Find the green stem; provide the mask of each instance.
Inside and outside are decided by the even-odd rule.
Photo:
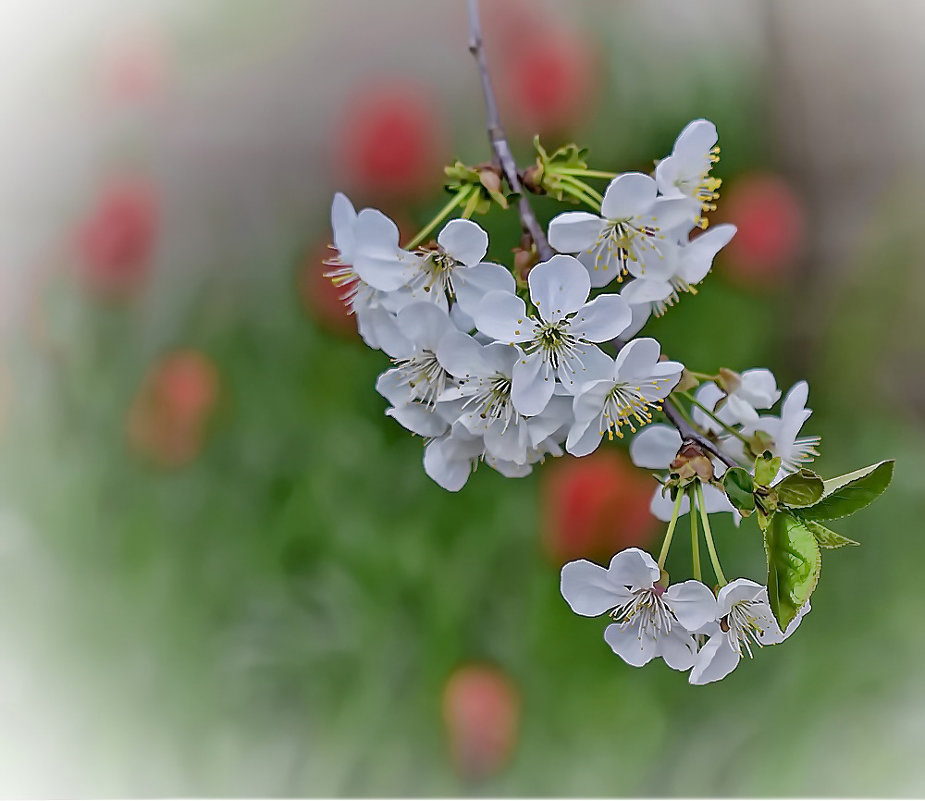
[[[702,483],[697,480],[696,485],[697,500],[703,525],[705,539],[715,575],[720,586],[724,586],[728,583],[721,568],[715,547],[709,522],[709,517],[706,511],[703,496]]]
[[[565,175],[572,175],[593,178],[601,178],[612,179],[617,177],[617,173],[579,168],[569,168],[563,167],[556,169],[556,172]]]
[[[468,185],[461,188],[457,193],[437,214],[411,241],[405,245],[405,249],[409,250],[420,244],[452,211],[455,208],[465,201],[472,191],[477,188],[473,185]]]
[[[590,189],[590,187],[585,187],[580,182],[574,183],[566,176],[559,175],[560,187],[573,197],[583,202],[595,211],[600,212],[600,205],[601,201],[597,200],[586,192],[585,189]]]
[[[693,510],[694,498],[690,499],[692,508],[690,513],[691,527],[692,558],[693,564],[693,575],[696,580],[702,581],[702,576],[700,554],[697,517]]]
[[[561,175],[560,179],[581,190],[589,196],[595,198],[599,204],[603,200],[603,196],[596,190],[583,181],[569,175]]]
[[[480,191],[472,191],[468,199],[462,213],[462,217],[465,219],[469,219],[475,211],[480,198]]]
[[[742,434],[731,427],[718,418],[712,411],[698,401],[688,392],[683,391],[678,394],[687,399],[691,403],[695,405],[710,417],[718,424],[729,433],[735,436],[747,446],[749,446],[749,442]]]
[[[663,569],[665,561],[667,557],[674,531],[678,519],[680,507],[684,494],[679,491],[675,502],[671,519],[668,526],[658,561],[659,570]]]

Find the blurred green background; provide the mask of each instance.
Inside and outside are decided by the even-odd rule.
[[[131,5],[93,0],[62,25],[53,2],[8,2],[0,13],[5,70],[0,86],[7,142],[0,146],[2,370],[0,374],[0,793],[11,796],[218,795],[920,796],[925,792],[922,586],[925,450],[925,280],[920,257],[925,120],[914,97],[925,74],[924,9],[916,4],[756,2],[485,2],[483,23],[504,117],[522,165],[535,129],[553,146],[573,139],[592,148],[592,165],[607,170],[650,169],[689,119],[708,116],[720,130],[721,218],[741,229],[701,290],[645,329],[694,370],[769,366],[784,388],[805,376],[815,412],[804,431],[822,435],[824,476],[895,456],[896,480],[879,502],[838,528],[863,547],[827,553],[812,612],[785,647],[764,650],[719,684],[695,688],[660,662],[638,671],[623,664],[602,641],[603,622],[574,617],[558,593],[562,559],[657,543],[661,532],[645,514],[652,487],[615,446],[579,473],[575,459],[552,460],[521,481],[480,468],[458,495],[444,492],[422,472],[422,444],[388,418],[373,385],[388,359],[361,344],[320,275],[334,190],[393,214],[407,236],[443,204],[440,166],[456,156],[470,163],[489,159],[477,75],[468,57],[463,2],[145,2]],[[727,572],[761,579],[763,553],[754,523],[717,531]],[[498,260],[517,244],[517,220],[494,212],[484,219]],[[679,546],[668,565],[683,574],[688,554]],[[865,69],[847,66],[863,42]],[[557,208],[537,202],[545,221]]]

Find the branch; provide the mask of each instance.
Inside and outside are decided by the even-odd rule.
[[[479,70],[486,112],[486,126],[494,157],[501,169],[512,191],[519,194],[517,207],[522,227],[533,241],[540,259],[544,261],[550,259],[554,254],[526,196],[519,174],[518,169],[502,126],[485,56],[478,10],[478,0],[467,0],[469,28],[469,50],[475,59]]]
[[[739,467],[736,462],[720,452],[718,448],[685,420],[671,402],[666,398],[663,403],[662,410],[671,423],[675,426],[682,438],[692,440],[721,460],[729,467]]]

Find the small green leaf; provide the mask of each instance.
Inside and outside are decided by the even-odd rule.
[[[894,460],[888,460],[824,482],[824,495],[818,502],[807,508],[801,510],[800,517],[806,520],[832,520],[847,516],[869,505],[886,489],[892,479]]]
[[[773,521],[775,512],[766,513],[760,508],[757,509],[757,519],[759,527],[762,532],[766,531]]]
[[[756,459],[755,464],[754,480],[756,485],[763,486],[770,486],[780,469],[781,461],[780,457],[771,458],[770,453],[767,451]]]
[[[728,469],[723,478],[723,485],[727,496],[734,507],[745,515],[751,514],[755,510],[754,485],[751,475],[744,468],[736,467]]]
[[[774,516],[772,525],[766,530],[764,536],[766,553],[768,560],[768,574],[767,585],[771,609],[783,631],[792,620],[810,597],[817,584],[821,566],[821,554],[815,536],[804,522],[788,514],[780,512]]]
[[[849,545],[857,545],[861,544],[837,533],[817,522],[808,520],[803,522],[809,530],[813,533],[819,546],[823,548],[832,549],[840,548]]]
[[[796,508],[812,506],[822,497],[824,487],[822,479],[815,473],[809,470],[802,469],[797,473],[789,475],[780,481],[774,488],[777,492],[779,501],[786,506]]]

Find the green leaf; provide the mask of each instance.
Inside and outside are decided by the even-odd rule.
[[[800,517],[806,520],[832,520],[847,516],[869,505],[886,489],[892,479],[894,464],[894,460],[888,460],[824,482],[824,495],[816,504],[801,510]]]
[[[802,521],[813,534],[820,547],[830,549],[834,549],[850,545],[860,545],[857,541],[852,540],[837,533],[817,522],[816,521]]]
[[[780,481],[775,487],[780,502],[789,507],[797,508],[812,506],[822,497],[824,488],[823,480],[815,473],[809,470],[802,469],[797,473],[789,475]]]
[[[747,516],[755,510],[754,485],[751,475],[744,468],[736,467],[728,469],[723,478],[723,484],[727,497],[735,508]]]
[[[780,457],[771,458],[770,452],[766,452],[755,460],[755,468],[754,479],[756,485],[763,486],[770,486],[780,469],[781,461]]]
[[[810,597],[817,584],[821,566],[821,554],[814,534],[803,521],[783,512],[774,515],[772,524],[765,532],[764,537],[768,566],[767,586],[771,609],[782,630],[793,620],[799,610]]]

